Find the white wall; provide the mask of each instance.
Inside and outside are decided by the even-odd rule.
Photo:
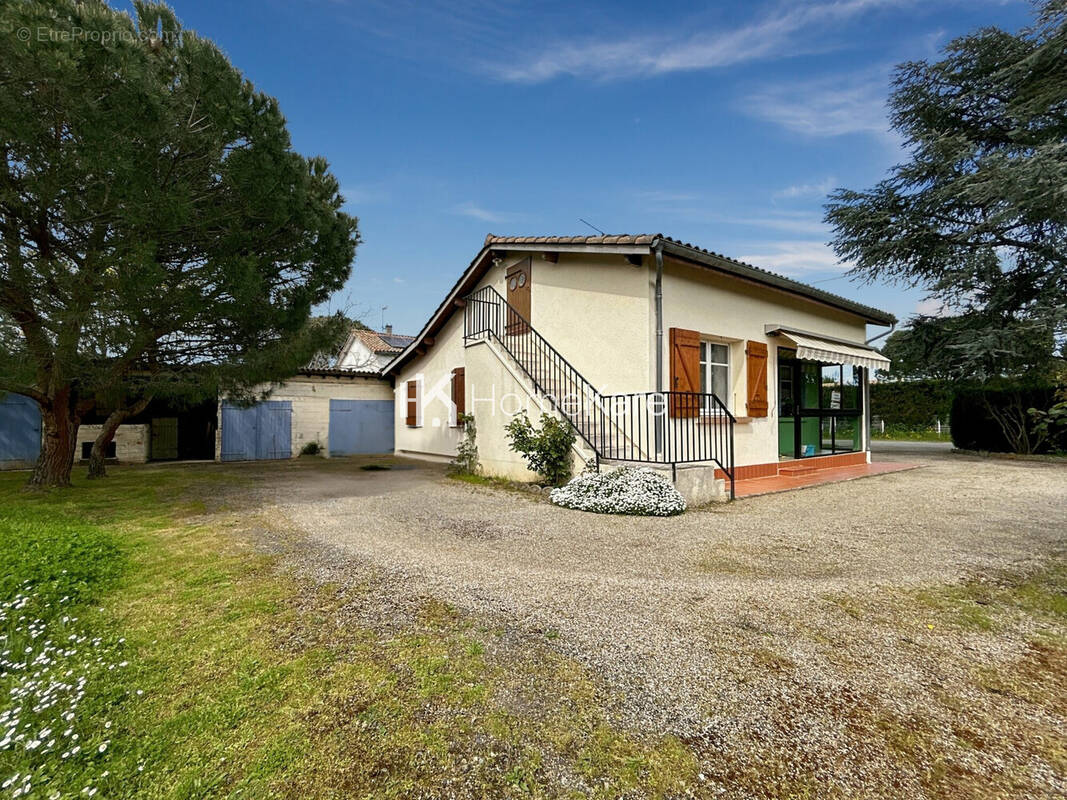
[[[378,370],[385,366],[394,356],[376,354],[357,337],[353,336],[349,346],[338,363],[337,368],[359,370]]]

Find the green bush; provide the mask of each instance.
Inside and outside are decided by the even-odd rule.
[[[318,455],[321,451],[321,447],[317,441],[310,441],[303,446],[300,452],[300,455],[305,456],[313,456]]]
[[[1054,442],[1048,431],[1038,427],[1038,414],[1032,413],[1050,410],[1055,403],[1056,388],[1051,386],[1002,385],[960,388],[956,390],[950,417],[952,438],[955,446],[962,449],[1026,454],[1047,452],[1054,448]]]
[[[916,431],[929,428],[937,418],[945,422],[950,414],[953,398],[953,386],[945,381],[924,380],[920,381],[902,381],[871,383],[870,389],[871,416],[882,418],[887,425],[902,430]]]
[[[506,428],[510,449],[523,455],[529,468],[540,475],[551,485],[560,486],[571,478],[571,449],[575,441],[575,433],[569,423],[545,413],[540,416],[541,430],[535,429],[524,411],[513,418]]]

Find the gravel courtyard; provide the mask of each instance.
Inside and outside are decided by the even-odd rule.
[[[406,598],[431,596],[524,637],[535,637],[586,664],[615,698],[619,720],[639,731],[673,732],[702,756],[710,793],[800,796],[827,785],[840,795],[927,796],[931,785],[959,786],[959,796],[1056,795],[1067,792],[1067,701],[1063,619],[1003,612],[985,622],[982,598],[1061,567],[1067,535],[1067,467],[1061,464],[968,458],[931,450],[882,456],[924,463],[919,469],[714,506],[667,519],[605,517],[560,509],[533,495],[457,482],[433,466],[260,483],[265,515],[298,534],[304,568],[323,580],[360,582],[376,575],[375,600],[359,613],[378,622],[402,610]],[[768,793],[768,773],[779,791]]]

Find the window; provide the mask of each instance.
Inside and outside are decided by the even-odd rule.
[[[731,393],[729,381],[729,369],[730,349],[728,344],[708,341],[702,341],[700,345],[700,391],[716,395],[725,406],[729,409]],[[709,407],[705,409],[703,413],[713,413],[709,403]]]

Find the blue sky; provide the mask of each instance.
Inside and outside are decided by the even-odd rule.
[[[583,4],[416,0],[258,0],[252,3],[173,0],[182,24],[212,38],[260,89],[279,98],[298,151],[328,158],[364,236],[351,279],[333,303],[377,328],[383,318],[401,332],[416,333],[479,248],[486,234],[590,234],[579,216],[610,233],[661,232],[906,316],[915,312],[922,294],[884,285],[864,286],[843,278],[821,220],[826,192],[835,187],[868,188],[905,155],[887,127],[885,103],[892,66],[905,60],[936,58],[939,48],[958,35],[988,24],[1015,30],[1029,23],[1030,8],[1023,0],[768,2]]]

